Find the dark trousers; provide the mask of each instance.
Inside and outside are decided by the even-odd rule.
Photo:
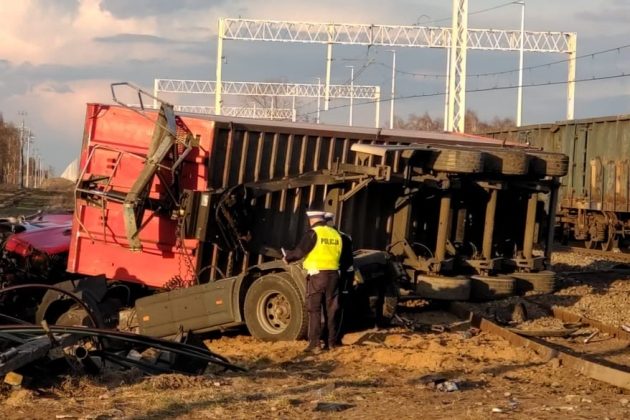
[[[339,307],[339,275],[338,271],[322,271],[315,275],[308,276],[307,281],[307,300],[306,304],[309,316],[308,340],[310,346],[319,346],[319,342],[322,329],[322,310],[325,310],[324,317],[327,321],[328,337],[328,345],[333,346],[337,337],[338,331],[338,319],[337,314]]]

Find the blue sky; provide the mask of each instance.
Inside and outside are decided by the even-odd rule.
[[[47,162],[60,171],[77,156],[81,142],[85,104],[89,102],[111,102],[109,84],[118,81],[129,81],[151,90],[154,78],[213,80],[215,74],[217,20],[221,17],[303,21],[440,26],[450,26],[451,1],[371,0],[268,0],[264,1],[248,0],[0,0],[0,16],[4,17],[0,31],[0,111],[6,120],[20,123],[19,111],[26,111],[26,124],[34,130],[36,146]],[[630,73],[630,47],[603,54],[589,54],[630,44],[630,2],[626,0],[526,0],[526,30],[577,32],[578,56],[586,56],[577,62],[577,79],[585,79]],[[326,46],[312,45],[230,41],[224,43],[224,79],[236,81],[284,81],[310,83],[325,75]],[[403,96],[425,95],[444,92],[445,52],[441,50],[399,48],[397,52],[397,94]],[[387,48],[335,46],[332,73],[333,83],[347,83],[350,75],[349,65],[355,65],[357,84],[380,85],[385,100],[389,96],[391,75],[391,54]],[[577,84],[575,114],[577,118],[630,113],[630,76]],[[475,90],[517,84],[518,53],[472,51],[468,56],[468,75],[505,72],[501,75],[469,77],[467,88]],[[566,111],[566,86],[560,85],[524,88],[523,124],[534,124],[564,119]],[[473,28],[518,29],[520,25],[520,7],[505,0],[469,0],[469,26]],[[466,100],[467,108],[474,110],[484,119],[516,117],[516,89],[468,93]],[[541,66],[524,72],[524,85],[566,80],[566,64],[542,65],[565,59],[561,54],[525,54],[525,66]],[[444,97],[437,95],[396,101],[396,114],[402,117],[427,112],[435,117],[442,117]],[[354,124],[372,125],[374,116],[374,105],[355,103]],[[322,123],[347,123],[348,109],[342,101],[331,105],[343,107],[322,114]],[[311,100],[298,101],[298,112],[314,116],[314,106]],[[388,122],[389,103],[381,105],[381,124]],[[197,97],[196,101],[214,102],[212,97]],[[177,102],[184,98],[167,98]]]

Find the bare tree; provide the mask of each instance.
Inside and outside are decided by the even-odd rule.
[[[509,118],[504,118],[494,117],[491,122],[481,121],[475,111],[467,110],[465,117],[465,127],[464,131],[467,133],[478,133],[486,131],[499,129],[500,130],[515,127],[515,121]],[[443,119],[439,118],[434,119],[426,112],[420,115],[410,114],[406,120],[399,117],[394,117],[394,127],[403,129],[435,131],[442,131],[443,127]]]
[[[20,132],[18,128],[9,123],[5,123],[1,113],[0,116],[0,184],[19,184],[20,178],[19,172],[20,158]]]

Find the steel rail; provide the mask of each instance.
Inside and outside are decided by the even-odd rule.
[[[454,302],[450,307],[451,312],[462,318],[468,318],[472,326],[500,337],[506,340],[511,344],[518,347],[523,347],[531,349],[544,360],[549,360],[556,358],[560,360],[562,364],[588,377],[622,388],[630,390],[630,369],[627,371],[608,366],[592,358],[576,355],[570,352],[551,345],[542,340],[535,338],[522,336],[508,330],[470,310],[460,303]]]
[[[578,323],[587,325],[618,339],[628,341],[630,342],[630,332],[624,330],[601,322],[587,317],[578,315],[556,306],[552,306],[538,302],[532,298],[528,297],[522,298],[527,302],[543,308],[548,311],[556,318],[566,323]]]
[[[553,252],[571,252],[588,255],[603,257],[613,260],[618,261],[626,262],[630,262],[630,253],[616,252],[610,251],[606,251],[599,249],[592,249],[580,247],[563,245],[554,244]]]

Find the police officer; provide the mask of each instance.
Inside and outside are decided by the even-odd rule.
[[[338,333],[338,320],[337,313],[339,306],[339,276],[340,260],[342,253],[342,239],[340,233],[334,228],[327,225],[324,211],[312,208],[307,211],[310,228],[303,237],[296,248],[285,252],[285,261],[292,262],[304,258],[303,267],[307,272],[306,303],[309,318],[308,337],[309,343],[305,350],[307,352],[317,353],[321,351],[320,344],[322,310],[325,310],[328,331],[327,344],[329,348],[335,346]]]

